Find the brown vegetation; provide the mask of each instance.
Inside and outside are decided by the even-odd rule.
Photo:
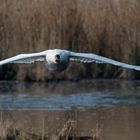
[[[101,140],[103,139],[101,135],[101,131],[103,130],[98,130],[98,127],[97,130],[94,132],[93,130],[93,136],[77,136],[76,133],[77,129],[76,131],[76,121],[74,120],[68,120],[63,127],[58,134],[55,134],[50,137],[47,136],[43,131],[42,129],[42,134],[36,134],[32,132],[33,133],[27,132],[22,131],[24,130],[14,128],[14,127],[5,128],[5,129],[6,130],[2,129],[4,133],[4,135],[0,137],[1,140]]]
[[[32,1],[26,0],[0,0],[0,60],[20,53],[25,53],[41,51],[48,49],[55,48],[69,49],[70,50],[85,52],[92,52],[131,64],[140,64],[140,27],[140,4],[139,0],[76,0],[31,0]],[[135,78],[140,78],[139,74],[137,72],[118,68],[108,65],[101,65],[95,64],[91,65],[87,64],[79,64],[75,63],[70,65],[69,69],[59,75],[57,74],[53,74],[47,71],[42,64],[24,65],[9,65],[0,67],[0,79],[34,80],[46,80],[54,78],[62,79],[87,78]]]

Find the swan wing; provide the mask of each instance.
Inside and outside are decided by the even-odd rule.
[[[108,58],[98,55],[90,53],[82,53],[70,52],[69,55],[70,60],[73,61],[78,61],[88,63],[96,62],[97,63],[104,63],[111,64],[117,66],[124,67],[122,68],[132,69],[140,71],[140,66],[132,65],[121,62]]]
[[[10,58],[0,61],[0,65],[3,65],[9,63],[32,63],[36,61],[44,61],[45,59],[45,57],[47,53],[47,51],[43,51],[43,52],[36,53],[24,54],[20,54]]]

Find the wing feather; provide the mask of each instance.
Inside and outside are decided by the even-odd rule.
[[[47,53],[47,51],[45,51],[38,53],[24,54],[20,54],[10,58],[0,61],[0,65],[3,65],[9,63],[32,63],[36,61],[44,61],[45,60],[45,56]]]
[[[95,62],[98,63],[104,63],[111,64],[117,66],[124,67],[122,68],[132,69],[140,71],[140,66],[132,65],[121,62],[108,58],[98,55],[89,53],[82,53],[70,52],[69,55],[70,60],[73,61],[77,61],[89,63]]]

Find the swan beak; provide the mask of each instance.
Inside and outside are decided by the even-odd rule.
[[[60,55],[56,54],[58,55],[55,55],[55,61],[58,63],[60,63]]]

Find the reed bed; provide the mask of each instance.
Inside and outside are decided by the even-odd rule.
[[[0,60],[20,53],[25,53],[42,51],[48,49],[58,48],[84,52],[91,52],[105,56],[128,63],[140,65],[140,9],[140,4],[139,0],[85,0],[30,0],[32,1],[26,0],[0,0],[1,5],[0,6]],[[108,65],[88,64],[71,64],[68,69],[60,74],[53,74],[46,70],[43,65],[39,63],[40,64],[26,65],[9,65],[0,67],[0,73],[1,71],[0,79],[11,80],[11,79],[20,80],[29,80],[46,81],[52,79],[68,79],[91,78],[115,78],[136,79],[140,78],[139,72],[127,70]]]
[[[9,127],[9,128],[2,129],[4,133],[3,135],[0,135],[0,139],[3,140],[103,140],[102,133],[102,129],[100,129],[97,127],[95,131],[92,130],[93,135],[87,136],[80,136],[76,135],[77,128],[76,127],[76,121],[74,120],[68,120],[56,135],[54,131],[54,134],[50,136],[45,133],[47,132],[43,132],[45,130],[42,130],[42,131],[41,135],[40,133],[28,132],[26,132],[21,129],[17,129],[13,127]]]

